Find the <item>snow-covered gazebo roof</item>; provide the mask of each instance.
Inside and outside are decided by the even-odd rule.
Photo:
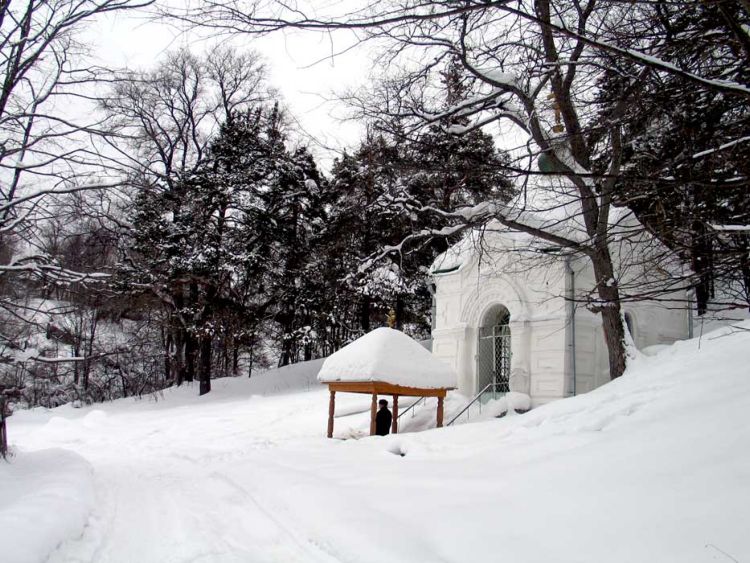
[[[330,392],[328,436],[332,438],[336,391],[372,394],[371,415],[371,434],[375,434],[375,419],[379,394],[393,395],[392,432],[397,432],[398,408],[398,396],[438,397],[437,426],[442,426],[443,402],[447,390],[456,388],[457,378],[455,371],[449,366],[436,358],[416,341],[398,330],[383,327],[374,330],[351,343],[326,359],[318,375],[318,380],[328,385]]]
[[[344,347],[326,359],[318,375],[318,380],[323,383],[338,382],[382,382],[400,386],[429,389],[456,388],[457,375],[451,367],[438,359],[416,341],[402,332],[391,328],[381,327],[368,333]]]

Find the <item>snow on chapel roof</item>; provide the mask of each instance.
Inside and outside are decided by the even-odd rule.
[[[457,375],[450,366],[439,360],[417,342],[400,331],[383,327],[370,332],[349,344],[327,358],[318,375],[318,380],[323,383],[338,382],[360,382],[375,381],[404,386],[432,389],[439,388],[455,388],[457,383]]]
[[[531,175],[526,178],[525,187],[509,203],[495,203],[494,207],[498,213],[513,221],[581,243],[586,243],[589,239],[582,214],[581,197],[565,178],[557,176],[539,176]],[[458,269],[476,255],[480,248],[486,251],[492,250],[494,246],[501,247],[512,241],[523,244],[530,249],[536,245],[548,248],[551,244],[530,234],[503,226],[499,221],[492,220],[481,230],[472,229],[466,232],[462,238],[445,252],[437,256],[430,268],[432,275],[450,273]],[[619,231],[632,234],[637,219],[629,209],[622,207],[612,207],[609,212],[610,229],[608,235],[614,238]],[[494,239],[483,239],[486,233],[495,235]],[[485,206],[481,212],[487,212]]]

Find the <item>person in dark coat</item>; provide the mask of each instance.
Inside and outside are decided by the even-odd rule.
[[[376,434],[382,436],[388,435],[390,431],[392,419],[392,415],[388,408],[388,401],[382,398],[379,402],[379,409],[376,416]]]

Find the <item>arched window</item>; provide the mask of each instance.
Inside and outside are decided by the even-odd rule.
[[[509,392],[509,387],[511,360],[511,351],[510,314],[507,308],[501,305],[495,305],[486,313],[479,331],[479,335],[477,363],[477,393],[486,388],[494,394]]]

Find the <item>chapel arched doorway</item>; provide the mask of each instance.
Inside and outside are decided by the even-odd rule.
[[[486,313],[479,329],[479,336],[477,360],[477,393],[484,392],[494,395],[505,393],[509,391],[509,385],[511,366],[511,348],[510,313],[504,305],[495,305]]]

